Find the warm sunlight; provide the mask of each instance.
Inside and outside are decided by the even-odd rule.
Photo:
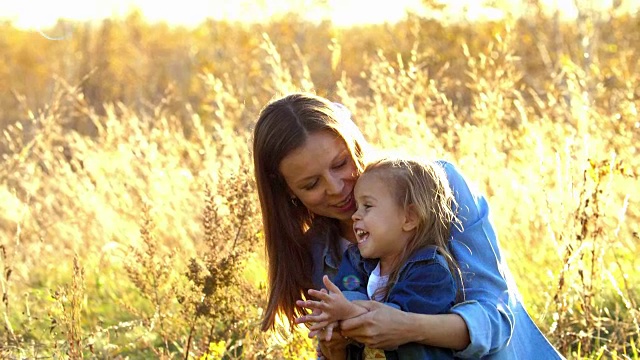
[[[329,10],[329,15],[335,25],[340,26],[347,26],[357,24],[393,22],[398,21],[405,17],[407,10],[418,10],[421,4],[421,0],[404,0],[388,1],[372,4],[371,2],[359,0],[328,0]]]
[[[0,0],[0,329],[0,359],[278,359],[345,358],[317,352],[318,342],[301,322],[314,321],[326,336],[329,324],[316,316],[299,318],[304,309],[322,306],[329,317],[335,300],[351,310],[342,316],[336,346],[351,341],[392,348],[397,359],[433,350],[448,358],[464,346],[479,357],[521,358],[533,353],[543,360],[619,358],[639,360],[640,244],[640,0]],[[354,224],[362,246],[349,246],[342,266],[339,251],[353,235],[353,188],[367,188],[350,166],[385,154],[421,162],[403,170],[401,164],[373,164],[391,193],[412,201],[408,209],[390,197]],[[370,264],[350,261],[381,255],[398,258],[389,285],[369,292]],[[280,173],[293,152],[301,162],[298,171],[323,177],[293,195]],[[332,282],[362,299],[383,295],[387,303],[361,302],[365,309],[346,304],[334,287],[331,293],[307,291],[321,288],[322,277],[334,275]],[[384,232],[402,237],[413,208],[422,225],[437,222],[437,229],[415,228],[405,249],[386,247]],[[328,126],[348,150],[318,155],[317,132]],[[444,340],[417,345],[409,335],[415,328],[425,329],[424,338]],[[455,316],[432,314],[450,312],[455,303],[455,313],[471,320],[460,330]],[[378,335],[360,339],[363,325]],[[484,331],[508,328],[512,333]]]
[[[60,18],[71,20],[91,20],[123,15],[135,8],[141,9],[145,18],[150,21],[165,21],[171,24],[191,26],[196,25],[207,18],[246,21],[261,21],[273,16],[290,12],[303,13],[312,21],[331,17],[337,26],[346,26],[354,24],[379,23],[387,21],[397,21],[404,17],[407,9],[419,6],[421,0],[403,0],[381,3],[375,6],[361,0],[330,0],[323,3],[315,1],[302,0],[239,1],[235,2],[219,1],[183,0],[179,2],[169,2],[161,3],[151,0],[107,0],[95,1],[61,0],[56,1],[40,0],[33,0],[24,2],[0,2],[0,18],[12,21],[16,27],[33,29],[50,27]]]
[[[27,1],[0,1],[0,20],[10,20],[18,28],[37,29],[52,26],[59,18],[83,21],[124,15],[136,8],[140,9],[145,18],[150,21],[165,21],[174,25],[195,26],[207,18],[246,21],[263,21],[272,16],[290,13],[303,14],[309,20],[331,19],[335,25],[340,26],[389,22],[394,22],[402,19],[408,11],[414,11],[427,16],[436,16],[432,13],[424,13],[422,0],[399,0],[374,3],[364,0],[327,0],[323,1],[305,0],[284,0],[254,1],[242,0],[233,2],[221,1],[182,0],[178,2],[159,2],[151,0],[112,0],[90,1],[68,0],[31,0]],[[478,0],[460,0],[447,4],[446,17],[453,20],[463,17],[469,20],[498,19],[507,14],[520,14],[524,11],[521,1],[505,0],[493,2],[493,6],[483,6]],[[541,0],[548,10],[559,9],[564,17],[572,18],[576,16],[576,9],[573,0]],[[612,7],[613,0],[593,1],[582,6],[598,10]],[[637,11],[640,4],[640,0],[622,1],[622,11]]]

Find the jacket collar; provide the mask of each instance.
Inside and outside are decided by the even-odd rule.
[[[407,260],[402,266],[399,273],[403,272],[408,265],[422,261],[435,260],[438,252],[438,247],[431,245],[420,249]],[[362,258],[356,245],[348,247],[347,255],[349,256],[353,263],[361,262],[364,269],[369,275],[375,268],[380,260],[377,259],[368,259]],[[325,257],[325,262],[331,266],[328,262],[329,259]]]

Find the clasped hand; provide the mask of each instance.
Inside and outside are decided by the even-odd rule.
[[[369,300],[365,301],[361,300],[349,302],[339,288],[330,281],[326,275],[322,280],[326,288],[319,291],[315,290],[309,290],[309,295],[319,300],[298,301],[296,305],[312,310],[311,314],[302,316],[296,319],[295,323],[311,323],[309,337],[320,337],[324,333],[324,339],[329,341],[340,323],[340,331],[342,335],[369,347],[383,349],[393,349],[408,342],[415,341],[407,330],[416,327],[407,313],[378,302]]]
[[[326,289],[319,290],[309,289],[308,294],[312,297],[319,300],[315,300],[297,301],[296,304],[301,307],[312,310],[311,314],[301,316],[294,321],[299,324],[302,323],[310,324],[310,337],[316,336],[321,332],[325,332],[325,340],[330,340],[334,330],[338,327],[339,321],[349,319],[362,314],[366,312],[366,309],[350,302],[336,285],[332,283],[325,274],[323,281]]]

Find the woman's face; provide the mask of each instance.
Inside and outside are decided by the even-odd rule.
[[[356,167],[349,150],[341,137],[329,131],[319,131],[309,135],[305,143],[290,153],[280,162],[279,169],[287,184],[291,196],[297,197],[309,210],[315,214],[349,222],[356,208],[353,196],[353,191],[357,177]]]

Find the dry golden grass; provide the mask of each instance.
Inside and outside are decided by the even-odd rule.
[[[335,30],[329,26],[282,22],[250,29],[213,22],[191,32],[143,24],[134,15],[121,23],[105,23],[100,29],[78,28],[77,44],[41,44],[43,51],[60,55],[73,48],[81,65],[64,67],[64,58],[33,67],[42,73],[32,89],[1,71],[14,87],[14,99],[3,98],[2,120],[3,135],[0,175],[0,258],[3,331],[0,335],[0,356],[10,358],[67,357],[128,358],[299,358],[314,353],[303,333],[260,333],[257,326],[265,301],[265,267],[249,152],[251,127],[261,106],[277,94],[295,90],[316,91],[348,106],[368,140],[378,148],[401,148],[411,154],[452,160],[488,197],[503,250],[533,318],[553,343],[570,358],[638,358],[639,209],[638,146],[640,136],[638,52],[630,51],[638,35],[637,18],[611,19],[587,63],[570,44],[544,56],[530,48],[552,48],[545,29],[550,20],[446,28],[415,18],[389,28]],[[30,68],[31,53],[18,43],[2,43],[15,54],[16,76]],[[30,36],[8,28],[16,39]]]

